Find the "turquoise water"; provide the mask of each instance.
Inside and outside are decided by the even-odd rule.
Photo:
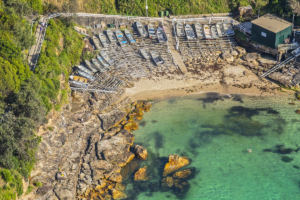
[[[213,93],[167,99],[155,102],[149,112],[145,114],[138,130],[134,131],[135,139],[135,144],[139,144],[147,148],[150,157],[145,161],[134,160],[123,172],[125,176],[126,190],[129,199],[146,200],[171,199],[202,200],[217,200],[221,199],[240,200],[289,200],[300,199],[300,168],[300,153],[297,148],[300,144],[299,130],[300,116],[294,112],[300,108],[300,102],[295,101],[295,96],[273,97],[256,97],[236,95],[227,96]],[[172,188],[168,189],[161,187],[162,172],[164,166],[168,159],[169,154],[176,154],[189,157],[192,162],[185,168],[191,168],[194,173],[190,179],[186,180],[190,185],[184,192]],[[144,166],[148,166],[150,180],[146,182],[132,182],[132,176],[137,169]],[[291,148],[289,152],[285,152],[284,148]],[[249,147],[253,153],[246,152]],[[285,158],[291,159],[286,162],[282,161]],[[293,101],[296,105],[289,105]]]

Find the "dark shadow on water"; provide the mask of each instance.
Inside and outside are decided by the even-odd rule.
[[[220,100],[223,101],[225,100],[223,99],[230,99],[230,96],[226,95],[223,95],[218,93],[206,93],[206,97],[202,98],[199,98],[198,100],[203,102],[204,103],[213,103]]]
[[[233,99],[231,100],[236,101],[242,103],[244,103],[242,99],[242,95],[236,94],[232,95],[233,97]]]
[[[156,133],[153,133],[153,137],[155,140],[155,148],[158,149],[158,148],[162,148],[165,141],[164,138],[164,136],[158,132],[154,132]]]

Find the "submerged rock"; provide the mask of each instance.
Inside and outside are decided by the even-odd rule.
[[[147,166],[143,166],[145,167],[139,169],[135,174],[134,177],[134,181],[148,181],[149,179],[147,175]]]
[[[171,187],[175,184],[174,183],[173,177],[169,176],[162,179],[162,187]]]
[[[183,167],[188,165],[189,163],[190,165],[190,161],[189,158],[185,157],[181,157],[175,154],[171,154],[173,155],[169,155],[169,161],[165,166],[163,173],[163,176],[165,176]]]
[[[294,159],[287,156],[282,156],[281,159],[283,162],[287,162],[288,163],[294,160]]]
[[[173,178],[182,178],[180,179],[185,178],[186,178],[191,175],[192,171],[191,173],[190,169],[184,169],[186,170],[179,171],[173,174]]]
[[[120,191],[113,189],[112,192],[112,196],[114,200],[118,200],[127,198],[127,195],[121,191]]]
[[[142,160],[146,160],[148,156],[148,154],[146,148],[143,147],[139,145],[135,145],[134,150],[134,152],[136,156],[137,157]]]
[[[138,124],[134,121],[129,121],[128,123],[124,125],[124,129],[129,131],[133,130],[137,130],[138,128]]]

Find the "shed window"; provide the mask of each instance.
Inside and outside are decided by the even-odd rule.
[[[262,36],[266,37],[266,33],[265,32],[261,32],[261,34]]]

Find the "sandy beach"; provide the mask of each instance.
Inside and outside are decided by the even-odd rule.
[[[125,89],[126,91],[122,98],[130,97],[134,101],[142,99],[162,99],[177,96],[197,94],[207,92],[216,92],[226,94],[241,94],[257,96],[266,95],[284,95],[292,91],[285,91],[283,92],[279,90],[279,86],[266,80],[259,79],[256,74],[241,65],[232,65],[228,64],[223,66],[221,70],[214,73],[207,73],[203,76],[200,77],[189,72],[184,75],[177,76],[174,78],[170,79],[163,77],[147,78],[143,78],[136,83],[134,87]]]

